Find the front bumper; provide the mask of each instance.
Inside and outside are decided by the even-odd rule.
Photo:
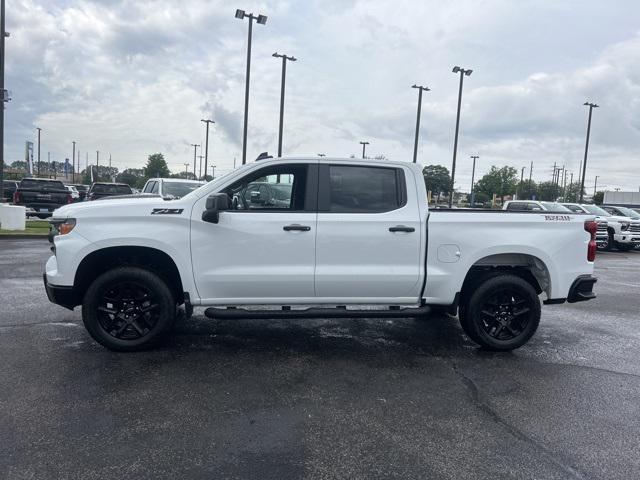
[[[640,242],[640,234],[635,232],[627,231],[622,233],[614,235],[614,242],[622,244],[636,244]]]
[[[593,291],[593,285],[597,282],[597,278],[591,275],[580,275],[573,283],[569,291],[567,299],[568,303],[573,303],[590,300],[597,297]]]
[[[75,306],[79,305],[78,296],[73,286],[60,286],[52,285],[48,282],[46,273],[43,273],[43,279],[46,292],[49,301],[56,304],[71,310],[73,310]]]

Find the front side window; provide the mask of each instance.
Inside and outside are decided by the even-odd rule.
[[[289,210],[300,211],[305,209],[305,198],[308,169],[307,165],[298,164],[282,165],[265,168],[248,175],[241,180],[228,187],[224,191],[229,197],[231,210],[272,211],[278,211]]]
[[[328,211],[339,213],[371,213],[392,211],[401,207],[405,202],[403,195],[404,185],[401,181],[403,173],[400,169],[381,167],[349,166],[329,165],[329,188]]]

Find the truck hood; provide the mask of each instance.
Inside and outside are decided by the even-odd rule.
[[[53,211],[53,218],[83,218],[94,217],[127,216],[148,215],[155,209],[183,209],[190,208],[190,203],[180,200],[166,200],[157,196],[145,198],[138,197],[130,198],[117,198],[84,202],[66,205]]]

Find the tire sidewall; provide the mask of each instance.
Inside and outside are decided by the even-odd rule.
[[[473,332],[473,339],[483,347],[490,350],[505,351],[512,350],[525,344],[535,333],[539,324],[541,312],[540,300],[534,288],[526,281],[515,275],[506,274],[491,278],[480,284],[470,298],[467,307],[465,320],[468,328]],[[481,311],[487,298],[502,290],[507,289],[515,290],[522,295],[526,302],[526,306],[530,308],[532,317],[523,332],[514,339],[502,341],[491,337],[482,327],[482,318]]]
[[[144,349],[153,345],[169,330],[175,319],[176,304],[172,294],[166,283],[156,274],[145,269],[137,267],[119,267],[102,274],[93,281],[85,294],[82,306],[82,315],[85,326],[92,337],[102,345],[110,349],[120,351],[131,351]],[[150,333],[141,338],[133,340],[123,340],[115,338],[105,331],[99,322],[97,309],[106,290],[119,281],[132,281],[143,285],[155,293],[159,306],[160,315],[156,324]]]

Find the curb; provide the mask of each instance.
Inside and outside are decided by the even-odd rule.
[[[0,236],[0,241],[4,239],[48,239],[48,235],[25,234],[3,234],[1,235]]]

